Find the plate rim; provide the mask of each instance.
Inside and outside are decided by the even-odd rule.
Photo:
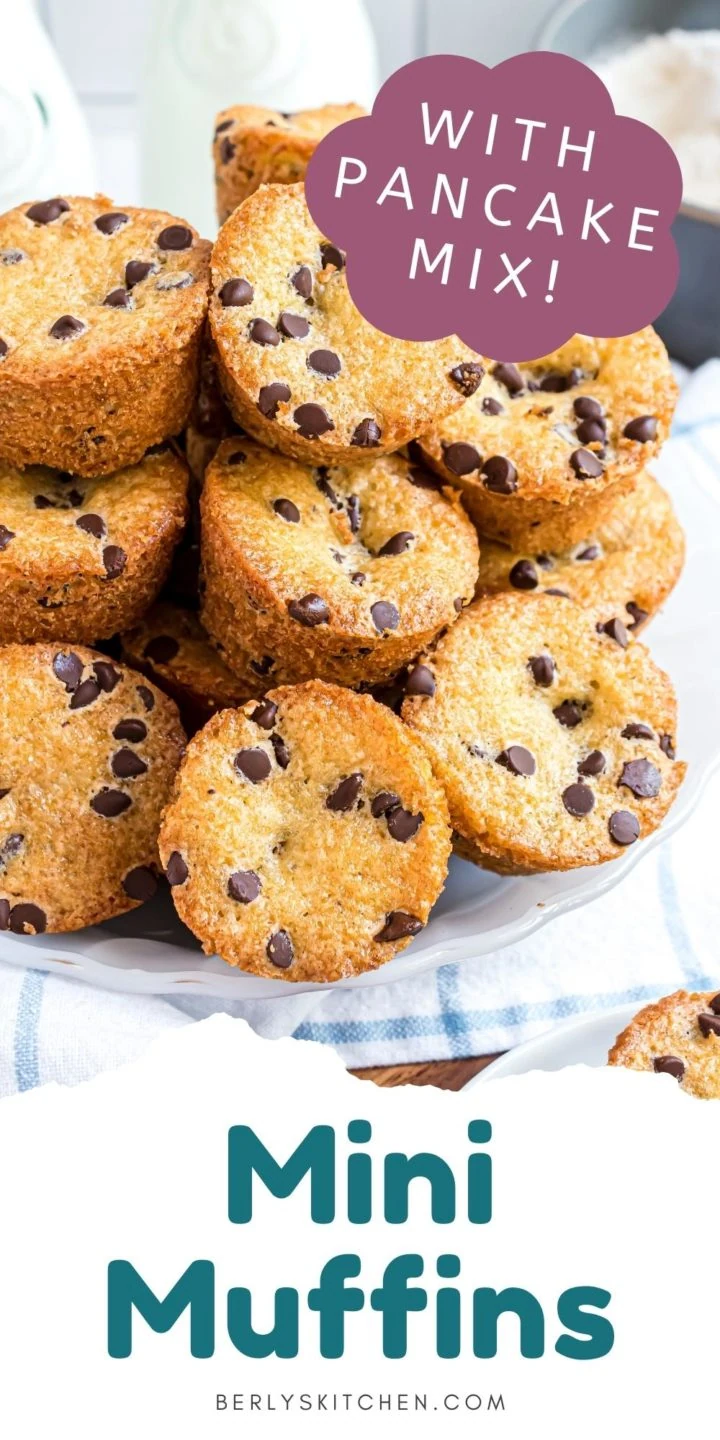
[[[523,1060],[535,1051],[555,1044],[572,1033],[607,1025],[618,1035],[639,1011],[652,1002],[644,1001],[633,1001],[605,1010],[597,1010],[586,1012],[581,1015],[568,1017],[498,1056],[467,1082],[463,1089],[463,1093],[486,1083],[544,1070],[541,1065],[523,1065]],[[574,1061],[568,1068],[590,1062]]]

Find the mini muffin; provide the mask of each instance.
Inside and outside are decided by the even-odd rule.
[[[246,441],[228,440],[222,444],[208,470],[201,499],[204,588],[203,622],[232,669],[242,675],[248,654],[275,662],[266,673],[296,681],[318,677],[350,685],[375,683],[390,677],[456,619],[461,606],[473,596],[479,556],[475,531],[451,492],[440,493],[430,477],[399,456],[368,458],[363,465],[312,468]]]
[[[308,164],[320,140],[338,125],[366,114],[362,108],[354,104],[329,105],[313,110],[300,111],[290,114],[252,105],[237,105],[221,111],[217,116],[213,146],[218,223],[223,224],[233,210],[262,185],[268,183],[289,184],[304,180]]]
[[[29,646],[11,645],[0,649],[0,929],[22,935],[77,930],[132,909],[154,895],[159,871],[157,841],[161,813],[183,752],[184,736],[175,704],[141,676],[91,649],[40,644]]]
[[[162,823],[160,852],[178,913],[210,953],[257,975],[293,981],[332,981],[377,968],[402,949],[422,929],[444,883],[451,842],[445,798],[433,775],[424,746],[386,709],[365,696],[319,682],[271,691],[264,700],[215,716],[191,742]]]
[[[607,340],[578,335],[552,354],[527,365],[486,363],[486,372],[462,411],[436,424],[419,441],[420,455],[443,479],[461,489],[466,506],[481,533],[520,550],[564,550],[583,539],[608,517],[641,469],[654,457],[667,437],[678,391],[664,346],[651,327],[633,335]]]
[[[236,422],[265,444],[309,463],[360,463],[370,451],[383,453],[395,450],[463,405],[469,386],[482,371],[474,354],[455,337],[426,343],[402,341],[378,331],[361,316],[349,296],[343,253],[323,238],[309,214],[302,185],[272,186],[257,191],[225,222],[213,252],[210,324],[216,348],[219,379]]]
[[[679,579],[685,556],[685,538],[667,493],[648,472],[641,472],[629,494],[621,496],[603,521],[568,550],[552,553],[514,551],[493,541],[483,540],[477,592],[481,594],[511,590],[560,593],[591,609],[599,621],[617,616],[629,630],[638,631],[661,607]]]
[[[676,702],[671,682],[616,618],[599,626],[591,615],[567,599],[545,595],[498,594],[475,602],[408,679],[402,717],[428,744],[436,773],[446,791],[460,854],[502,874],[562,870],[609,861],[658,827],[673,802],[687,767],[675,759]]]
[[[720,993],[688,993],[682,990],[642,1009],[618,1037],[609,1055],[609,1064],[671,1076],[690,1094],[703,1099],[720,1099]]]
[[[188,467],[168,448],[146,455],[139,463],[104,479],[86,480],[37,466],[21,472],[0,460],[0,643],[63,639],[91,643],[137,622],[162,588],[187,518]]]
[[[105,196],[90,198],[68,197],[22,205],[0,217],[0,457],[20,467],[41,463],[85,477],[106,475],[139,461],[148,448],[181,431],[187,421],[197,383],[200,339],[207,308],[210,246],[189,226],[160,211],[137,209],[115,210]]]
[[[190,734],[199,728],[219,709],[237,706],[263,690],[263,679],[251,667],[251,659],[247,658],[246,675],[243,680],[230,672],[218,652],[211,644],[196,612],[165,602],[160,602],[151,608],[137,627],[121,636],[123,657],[128,663],[146,674],[177,703],[186,729]]]

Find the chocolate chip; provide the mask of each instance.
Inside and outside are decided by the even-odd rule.
[[[526,591],[535,589],[539,583],[536,569],[532,562],[526,559],[520,559],[512,567],[509,574],[509,579],[512,586],[517,589]]]
[[[145,722],[140,719],[131,717],[119,721],[112,733],[114,738],[120,740],[127,740],[133,743],[140,743],[147,738],[148,731]]]
[[[193,242],[192,233],[188,227],[174,223],[162,230],[157,238],[158,248],[165,251],[180,251],[190,248]]]
[[[598,624],[597,628],[599,633],[604,633],[622,648],[627,648],[629,641],[628,633],[626,628],[618,618],[614,617],[603,624]]]
[[[300,519],[300,512],[294,503],[288,499],[284,498],[279,498],[273,502],[273,510],[288,523],[299,523]]]
[[[485,488],[492,493],[507,495],[514,493],[517,489],[517,470],[514,464],[504,456],[492,456],[487,459],[482,469]]]
[[[235,145],[229,137],[225,137],[221,143],[219,152],[221,163],[226,164],[232,159],[235,153]]]
[[[371,448],[379,445],[381,438],[381,428],[373,418],[367,417],[356,427],[350,442],[352,446],[363,448]]]
[[[14,933],[23,935],[27,930],[31,930],[38,934],[42,933],[46,930],[47,922],[47,917],[44,911],[36,905],[31,903],[20,903],[13,906],[10,912],[10,930]]]
[[[51,508],[56,508],[56,502],[43,495],[38,495],[34,497],[34,505],[37,510],[45,510]]]
[[[149,867],[139,866],[131,870],[125,877],[122,883],[125,892],[129,898],[142,902],[150,900],[155,894],[157,890],[157,877]]]
[[[234,118],[228,118],[217,125],[215,129],[215,136],[218,136],[232,127],[234,123]]]
[[[351,583],[358,586],[362,586],[365,582],[367,576],[362,572],[354,572],[351,576]]]
[[[604,773],[606,768],[606,758],[602,752],[598,750],[592,750],[585,758],[578,762],[578,774],[588,777],[596,777]]]
[[[155,703],[155,698],[153,693],[146,685],[138,685],[136,688],[139,697],[146,711],[150,712],[154,709]],[[96,671],[100,667],[96,666]]]
[[[371,614],[376,630],[380,633],[387,631],[394,631],[398,627],[400,620],[399,610],[390,602],[379,601],[371,606]]]
[[[305,301],[311,297],[313,289],[313,277],[312,272],[308,266],[301,266],[291,277],[291,283],[296,291]]]
[[[4,788],[0,788],[0,801],[2,801],[7,795],[11,793],[11,787],[6,787]]]
[[[131,289],[143,281],[151,274],[156,273],[157,267],[154,263],[137,260],[132,260],[126,263],[125,272],[125,284],[127,289]]]
[[[720,993],[717,993],[709,1002],[709,1007],[712,1012],[717,1015],[720,1015]]]
[[[604,445],[607,438],[606,426],[604,420],[592,419],[587,419],[580,422],[576,428],[576,434],[582,445],[588,445],[593,443]]]
[[[131,299],[129,291],[120,286],[107,294],[102,304],[107,307],[127,309],[131,308]]]
[[[90,806],[98,815],[104,818],[115,818],[128,809],[132,803],[131,797],[123,792],[105,787],[91,799]]]
[[[676,759],[676,753],[673,740],[671,736],[667,734],[661,734],[658,738],[658,743],[661,750],[670,760]]]
[[[584,395],[576,398],[573,403],[573,408],[575,416],[581,419],[597,420],[602,419],[604,414],[602,405],[595,399],[589,396]]]
[[[523,746],[515,745],[509,747],[496,756],[496,762],[515,775],[527,777],[532,776],[536,769],[536,763],[533,754]]]
[[[273,734],[270,738],[276,761],[279,767],[284,770],[288,768],[290,761],[290,753],[286,743],[282,737],[277,734]]]
[[[528,659],[528,667],[533,677],[535,684],[542,688],[547,688],[552,685],[556,671],[555,663],[550,655],[544,653]]]
[[[388,832],[394,840],[400,843],[405,843],[415,835],[424,821],[423,813],[414,814],[398,805],[387,814],[387,824]]]
[[[22,250],[15,248],[0,250],[0,264],[7,266],[15,265],[22,262],[27,258],[26,254]]]
[[[110,661],[95,661],[93,665],[93,670],[101,690],[105,693],[111,693],[122,679],[122,674]],[[138,693],[144,691],[145,687],[139,686]],[[154,705],[151,693],[147,692]],[[145,708],[152,709],[152,703]]]
[[[710,1035],[720,1036],[720,1016],[713,1013],[702,1013],[698,1015],[698,1023],[702,1036],[707,1039]]]
[[[273,657],[265,655],[260,661],[250,660],[250,667],[260,676],[265,676],[273,667],[275,663]]]
[[[340,359],[337,354],[329,350],[320,349],[310,353],[307,358],[307,368],[326,377],[332,378],[340,372],[342,367]]]
[[[274,726],[278,710],[278,706],[274,703],[268,700],[263,700],[251,714],[250,719],[262,728],[270,731]]]
[[[618,845],[627,846],[635,842],[639,837],[640,830],[637,818],[632,812],[624,811],[616,811],[610,817],[608,827],[611,839]]]
[[[93,703],[98,699],[101,692],[100,686],[95,678],[88,678],[80,683],[74,691],[70,702],[69,709],[74,710],[84,708]]]
[[[320,251],[322,262],[324,267],[330,265],[334,266],[338,270],[342,270],[345,265],[345,255],[339,248],[328,242],[324,242],[320,247]]]
[[[329,605],[319,596],[312,592],[296,600],[288,603],[288,609],[290,616],[301,624],[309,628],[313,628],[319,625],[328,623],[330,616]]]
[[[252,323],[249,330],[250,339],[255,343],[262,346],[276,346],[280,344],[280,337],[274,326],[267,321],[261,318],[257,318]]]
[[[632,618],[632,622],[629,628],[634,630],[640,627],[649,617],[649,613],[633,601],[627,601],[625,608]]]
[[[303,339],[309,334],[310,326],[307,320],[288,311],[284,311],[280,314],[277,326],[278,331],[285,337],[293,339]]]
[[[97,539],[102,539],[106,532],[105,521],[98,515],[91,513],[79,517],[76,521],[76,526],[86,533]]]
[[[119,779],[131,779],[147,773],[148,767],[147,763],[133,751],[124,746],[113,755],[110,762],[112,773]]]
[[[514,364],[506,363],[500,363],[494,367],[492,373],[495,379],[507,389],[512,396],[516,395],[521,393],[524,388],[524,382],[518,369]]]
[[[485,397],[482,401],[481,409],[483,413],[495,416],[504,413],[504,408],[500,402],[493,397]]]
[[[381,791],[373,799],[371,803],[371,813],[374,818],[381,818],[399,806],[400,802],[399,796],[395,792]]]
[[[391,943],[417,934],[423,927],[423,922],[413,915],[401,910],[388,912],[383,926],[373,938],[379,943]]]
[[[624,437],[643,444],[655,440],[657,433],[657,419],[652,416],[642,416],[634,419],[627,423],[623,431]]]
[[[409,673],[405,686],[405,693],[409,696],[431,696],[435,694],[436,684],[433,673],[427,665],[417,664]]]
[[[679,1081],[682,1079],[685,1073],[685,1065],[683,1061],[677,1057],[673,1056],[664,1056],[660,1057],[655,1057],[653,1061],[653,1068],[656,1073],[662,1073],[667,1074]]]
[[[633,739],[647,739],[652,740],[655,738],[653,730],[645,724],[637,722],[629,722],[621,732],[622,738]]]
[[[553,709],[553,713],[558,722],[567,728],[574,728],[582,722],[583,718],[583,710],[581,706],[578,702],[571,700],[565,700]]]
[[[111,236],[129,222],[129,216],[123,212],[109,212],[96,218],[94,222],[95,227],[103,234],[107,236]]]
[[[479,469],[482,463],[482,457],[473,445],[463,442],[453,442],[444,452],[443,458],[446,466],[454,475],[463,476]]]
[[[649,761],[643,758],[624,763],[618,785],[628,788],[637,798],[653,798],[659,793],[662,782],[662,776],[657,767]]]
[[[70,504],[75,507],[83,504],[84,496],[81,492],[74,488],[67,492],[67,498]]]
[[[13,859],[20,853],[23,848],[25,839],[24,834],[18,833],[14,833],[7,836],[0,844],[0,869],[5,869],[9,861]]]
[[[331,485],[328,478],[328,472],[326,467],[319,467],[315,474],[315,482],[318,488],[321,492],[336,508],[341,509],[343,503],[338,497]]]
[[[573,370],[566,374],[558,371],[552,371],[543,377],[539,384],[539,388],[542,392],[551,393],[563,393],[574,386],[578,381],[579,371]]]
[[[5,550],[9,544],[15,537],[15,532],[10,531],[6,526],[0,524],[0,552]]]
[[[464,362],[450,371],[450,378],[463,395],[469,398],[477,391],[484,375],[484,366],[476,362]]]
[[[271,773],[271,761],[265,750],[258,747],[241,749],[236,755],[233,762],[236,770],[252,783],[256,784],[266,779]]]
[[[361,772],[356,772],[343,779],[326,799],[326,808],[332,811],[344,813],[354,809],[360,794],[364,778]]]
[[[294,958],[294,947],[290,936],[287,931],[281,929],[274,933],[267,942],[266,953],[271,963],[278,968],[285,969],[290,967]]]
[[[569,463],[575,474],[581,480],[598,477],[603,474],[603,465],[592,451],[582,448],[574,451],[570,456]]]
[[[227,464],[233,466],[246,463],[247,457],[246,453],[240,450],[231,453],[227,458]]]
[[[592,811],[595,803],[595,797],[590,787],[582,783],[578,782],[570,785],[563,792],[562,796],[563,804],[568,813],[575,817],[584,817]]]
[[[52,668],[56,678],[64,684],[68,692],[74,691],[78,685],[82,676],[83,664],[79,657],[73,652],[58,652],[53,659]]]
[[[70,206],[66,200],[58,197],[34,204],[25,212],[27,217],[36,223],[45,225],[54,222],[62,213],[69,212]]]
[[[312,403],[304,403],[294,411],[293,418],[298,427],[302,438],[314,439],[327,432],[335,429],[335,425],[322,406]]]
[[[233,900],[242,904],[252,903],[260,894],[262,887],[259,876],[252,870],[246,871],[240,870],[230,875],[227,886],[227,894]]]
[[[400,531],[391,537],[380,549],[377,553],[379,557],[392,556],[396,556],[406,552],[408,550],[411,543],[416,537],[412,532],[404,531]]]
[[[168,883],[171,887],[175,887],[184,884],[188,877],[189,872],[188,867],[183,857],[179,851],[173,851],[169,857],[165,872]]]
[[[424,465],[416,464],[409,469],[407,478],[414,487],[428,490],[439,491],[442,487],[442,482],[440,478],[431,472]]]
[[[84,322],[71,315],[63,315],[50,326],[49,335],[57,341],[64,342],[76,338],[88,328]]]
[[[599,558],[602,552],[599,545],[593,544],[586,547],[580,552],[575,555],[576,562],[591,562]]]
[[[108,578],[112,580],[116,578],[122,574],[127,564],[127,556],[125,551],[120,547],[116,545],[111,545],[104,548],[102,555],[103,564]]]
[[[281,382],[274,382],[260,389],[258,400],[258,408],[265,417],[272,420],[277,419],[279,404],[291,401],[291,392],[290,387]]]

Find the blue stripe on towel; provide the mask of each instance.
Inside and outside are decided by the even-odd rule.
[[[27,1091],[40,1084],[39,1069],[38,1030],[46,972],[30,970],[24,976],[19,996],[14,1039],[14,1059],[17,1091]]]

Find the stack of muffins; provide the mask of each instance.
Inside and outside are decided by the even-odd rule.
[[[635,637],[671,591],[683,563],[683,538],[668,497],[645,469],[668,433],[676,392],[664,347],[651,330],[612,341],[581,336],[532,364],[494,363],[453,338],[424,344],[395,340],[373,329],[351,304],[342,253],[312,223],[301,179],[316,142],[355,106],[294,116],[239,106],[219,115],[214,144],[220,233],[213,250],[183,220],[70,196],[21,206],[0,219],[0,929],[28,935],[90,926],[152,898],[164,871],[179,915],[209,952],[255,974],[291,980],[334,980],[382,965],[424,927],[443,886],[451,850],[500,873],[517,874],[606,862],[661,824],[685,773],[675,754],[676,705],[671,683]]]

